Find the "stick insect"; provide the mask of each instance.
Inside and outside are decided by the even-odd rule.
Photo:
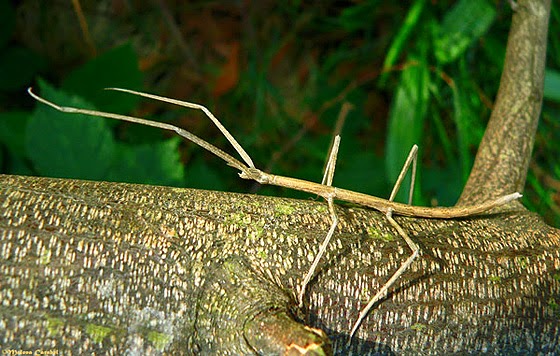
[[[373,196],[332,186],[333,179],[340,140],[340,136],[336,136],[329,154],[322,183],[316,183],[300,179],[270,174],[256,168],[251,158],[239,143],[210,111],[202,105],[168,98],[121,88],[106,88],[110,90],[123,92],[202,111],[217,127],[230,143],[241,158],[242,162],[220,149],[186,130],[170,124],[157,122],[135,117],[91,110],[60,106],[45,99],[33,93],[32,88],[28,88],[28,92],[34,99],[55,109],[62,112],[92,115],[136,123],[172,131],[209,151],[223,160],[230,166],[239,170],[239,176],[244,179],[253,180],[259,183],[279,186],[318,195],[326,199],[332,223],[329,230],[314,260],[299,289],[297,298],[299,307],[302,307],[307,286],[314,275],[319,262],[327,247],[336,229],[338,221],[334,205],[334,200],[346,201],[375,209],[385,214],[388,220],[411,249],[412,253],[362,310],[350,333],[350,341],[364,319],[375,303],[386,295],[389,289],[411,264],[419,254],[420,250],[417,244],[412,241],[405,231],[393,218],[393,214],[404,216],[445,219],[470,216],[482,213],[520,198],[521,194],[517,192],[477,205],[444,208],[420,207],[411,205],[412,187],[410,191],[408,204],[397,203],[393,200],[412,161],[413,164],[413,185],[416,163],[417,145],[413,147],[388,200]]]

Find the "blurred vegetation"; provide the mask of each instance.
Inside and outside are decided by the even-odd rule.
[[[176,124],[233,153],[224,138],[201,113],[102,89],[106,87],[125,87],[204,104],[215,114],[250,153],[258,167],[277,173],[319,182],[334,129],[342,125],[342,139],[334,185],[386,198],[412,144],[420,145],[419,179],[414,200],[417,205],[453,205],[467,178],[498,88],[512,10],[507,1],[489,0],[432,1],[421,0],[400,2],[371,0],[339,2],[265,1],[80,0],[54,1],[27,0],[15,2],[0,0],[0,165],[2,173],[132,182],[310,198],[305,194],[272,187],[262,187],[237,178],[237,172],[198,147],[156,129],[102,119],[61,114],[33,101],[24,91],[31,84],[42,95],[59,103],[135,115]],[[544,107],[523,204],[543,215],[550,224],[560,227],[560,36],[549,35]],[[560,33],[560,6],[554,0],[549,34]],[[351,108],[347,115],[340,114],[343,105]]]

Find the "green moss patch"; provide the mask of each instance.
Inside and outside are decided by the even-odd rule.
[[[94,342],[99,343],[103,342],[103,341],[112,330],[112,328],[94,324],[87,324],[86,327],[86,332]]]

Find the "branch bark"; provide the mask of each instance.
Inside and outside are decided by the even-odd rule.
[[[368,297],[377,291],[410,253],[382,214],[362,209],[339,208],[340,224],[315,280],[311,283],[305,310],[296,309],[296,290],[330,224],[324,203],[216,192],[124,184],[10,176],[0,176],[0,256],[3,262],[0,266],[0,339],[4,348],[19,349],[53,348],[78,354],[96,352],[115,355],[136,351],[145,354],[229,354],[281,354],[308,348],[327,355],[331,346],[339,353],[452,352],[459,350],[480,351],[553,350],[560,345],[559,312],[560,290],[560,233],[521,208],[489,216],[455,221],[396,218],[422,247],[423,255],[405,275],[400,285],[368,315],[349,351],[345,346],[350,328]]]
[[[551,4],[549,0],[519,0],[514,10],[500,86],[493,111],[477,154],[473,168],[459,201],[460,205],[480,203],[513,191],[523,191],[531,157],[534,140],[542,105],[548,24]]]

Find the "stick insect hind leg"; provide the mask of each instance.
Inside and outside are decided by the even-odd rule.
[[[412,253],[399,268],[374,296],[370,299],[368,303],[360,312],[358,318],[354,324],[349,337],[348,343],[349,345],[355,333],[368,313],[373,307],[375,303],[386,296],[388,291],[395,283],[398,279],[409,267],[419,254],[420,249],[418,245],[412,241],[406,232],[393,218],[393,210],[389,208],[386,214],[388,221],[397,231],[407,244],[412,251]],[[396,181],[388,201],[393,201],[402,183],[411,164],[412,164],[411,182],[408,199],[408,205],[412,204],[417,164],[417,156],[418,146],[414,144]]]

